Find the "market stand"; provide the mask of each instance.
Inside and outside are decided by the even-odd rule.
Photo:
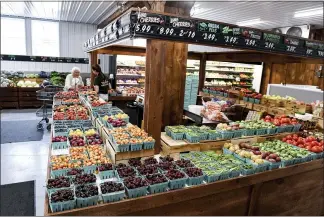
[[[313,161],[261,173],[187,188],[131,199],[79,209],[55,213],[49,213],[48,208],[48,202],[46,198],[45,215],[154,215],[158,214],[171,215],[287,215],[324,215],[323,198],[323,178],[324,159]],[[179,124],[182,118],[182,111],[183,97],[180,92],[183,91],[186,53],[186,46],[175,42],[163,42],[156,40],[148,40],[146,62],[149,75],[146,79],[145,110],[145,129],[154,136],[155,140],[160,142],[161,132],[161,125]],[[168,51],[175,54],[175,60],[167,59],[175,68],[166,70],[169,66],[165,64],[165,55],[172,56]],[[175,87],[162,86],[171,78],[178,82]],[[166,111],[161,106],[171,106],[177,107]],[[157,142],[155,152],[160,152],[160,144]],[[87,49],[95,54],[98,47],[92,48]],[[116,39],[107,41],[106,45],[116,41]],[[180,72],[175,75],[171,75],[175,71]],[[234,45],[226,45],[222,46],[236,47]],[[173,94],[169,97],[166,93]],[[133,9],[134,14],[138,11]],[[99,43],[94,40],[94,44]],[[168,46],[172,47],[169,51]]]

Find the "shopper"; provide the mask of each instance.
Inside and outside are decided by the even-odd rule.
[[[80,69],[77,67],[73,67],[70,74],[66,76],[65,84],[65,88],[66,90],[73,89],[77,90],[80,87],[84,86],[84,84],[80,75]]]
[[[96,92],[100,95],[100,97],[106,100],[108,100],[108,96],[109,82],[105,75],[102,72],[101,67],[97,64],[93,65],[92,66],[92,73],[93,73],[95,77],[94,82],[94,88]]]

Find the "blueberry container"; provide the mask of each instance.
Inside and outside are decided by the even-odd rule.
[[[183,140],[184,138],[184,133],[175,133],[171,131],[171,138],[175,140]]]
[[[87,207],[96,205],[98,204],[99,196],[100,195],[96,195],[91,197],[85,198],[80,198],[76,197],[76,207],[79,208]]]
[[[222,139],[232,139],[234,134],[232,131],[221,131],[221,135]]]
[[[143,186],[143,187],[133,189],[129,189],[126,187],[125,187],[127,194],[129,198],[134,198],[144,196],[147,194],[147,186]]]
[[[155,141],[151,141],[153,142],[144,142],[143,145],[143,149],[147,150],[148,149],[153,149],[155,144]]]
[[[194,136],[190,135],[187,133],[185,134],[186,140],[187,140],[191,143],[199,143],[200,141],[200,137],[198,136]]]
[[[76,207],[76,199],[73,200],[61,202],[53,203],[50,201],[50,206],[51,210],[53,213],[56,212],[60,212],[68,210],[75,209]]]
[[[104,203],[115,202],[122,200],[125,196],[125,190],[121,191],[115,192],[110,193],[102,194],[102,198]]]
[[[150,193],[151,194],[165,192],[167,191],[168,186],[169,182],[167,182],[169,181],[157,184],[150,185],[149,184],[148,189]]]
[[[116,176],[116,171],[112,170],[107,170],[105,171],[99,171],[99,172],[98,174],[101,180],[112,178]]]

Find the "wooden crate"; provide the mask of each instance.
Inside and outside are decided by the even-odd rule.
[[[19,105],[18,100],[19,102],[18,93],[18,89],[14,87],[1,87],[0,90],[0,108],[17,108],[18,110]]]
[[[269,107],[283,107],[283,100],[277,99],[268,99],[268,103]]]
[[[286,110],[283,108],[273,107],[269,107],[268,110],[268,114],[275,115],[285,115]]]
[[[296,104],[295,111],[295,113],[305,114],[306,112],[306,104]]]
[[[22,108],[29,108],[33,107],[37,108],[43,105],[43,101],[37,100],[36,93],[36,91],[42,89],[38,87],[38,88],[21,87],[19,88],[18,89],[18,95],[19,107]]]
[[[162,132],[161,135],[161,144],[163,152],[166,154],[178,153],[192,151],[200,151],[200,143],[188,143],[187,141],[181,140],[173,140],[171,137],[167,136],[165,132]]]
[[[292,110],[296,108],[296,101],[293,101],[287,100],[285,106],[286,109]]]
[[[253,104],[253,110],[263,112],[268,112],[268,106],[259,104]]]

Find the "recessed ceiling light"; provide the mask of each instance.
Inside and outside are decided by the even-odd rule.
[[[294,13],[294,17],[296,18],[303,17],[315,16],[319,15],[323,15],[323,7],[319,8],[318,8],[307,10],[297,11]]]
[[[240,26],[246,26],[258,24],[264,23],[264,21],[263,21],[259,18],[255,19],[249,20],[237,22],[236,24]]]

